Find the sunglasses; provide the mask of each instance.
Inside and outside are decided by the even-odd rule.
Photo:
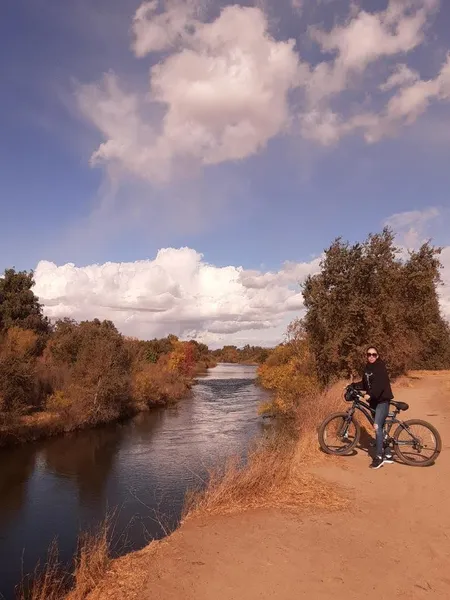
[[[375,353],[368,352],[367,355],[367,357],[372,357],[376,358],[378,355],[379,354]]]

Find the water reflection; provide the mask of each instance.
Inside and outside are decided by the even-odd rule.
[[[35,468],[36,458],[35,450],[30,446],[24,446],[20,448],[12,450],[3,450],[1,457],[0,480],[0,500],[1,504],[0,517],[0,529],[8,523],[13,521],[15,517],[21,510],[26,501],[28,480],[29,480]]]
[[[23,570],[28,573],[40,557],[44,558],[50,542],[57,535],[63,560],[69,561],[74,551],[79,532],[101,522],[107,511],[117,508],[115,529],[120,542],[116,547],[121,552],[142,547],[151,539],[163,536],[166,530],[175,527],[180,517],[187,488],[199,486],[210,466],[233,454],[244,452],[250,440],[261,431],[262,425],[257,416],[257,406],[267,395],[255,385],[256,368],[234,365],[221,365],[200,379],[191,396],[172,409],[151,411],[125,423],[53,439],[0,453],[0,590],[8,600],[12,597],[13,586],[20,578],[23,557]]]
[[[49,441],[43,449],[41,457],[49,474],[73,482],[78,494],[78,499],[81,506],[89,505],[96,509],[98,504],[104,505],[106,487],[109,475],[113,467],[115,458],[121,446],[124,429],[123,425],[113,426],[97,430],[95,436],[90,432],[85,432]]]

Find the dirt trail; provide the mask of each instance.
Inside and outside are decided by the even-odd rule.
[[[450,599],[450,373],[436,375],[428,374],[397,390],[396,397],[409,403],[408,418],[418,417],[428,420],[437,426],[443,439],[443,450],[436,464],[429,468],[416,468],[395,464],[373,471],[367,469],[370,461],[365,451],[359,450],[355,456],[339,459],[326,459],[313,470],[321,477],[346,487],[352,500],[350,509],[342,512],[309,514],[272,510],[254,511],[232,516],[189,521],[167,541],[125,558],[121,566],[111,573],[107,584],[92,595],[92,599],[193,600],[279,600],[318,599],[323,600]]]

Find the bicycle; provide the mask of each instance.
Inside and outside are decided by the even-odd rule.
[[[391,400],[389,413],[384,425],[384,446],[393,449],[398,458],[407,465],[424,467],[433,464],[441,452],[442,444],[440,434],[434,426],[423,420],[415,419],[404,421],[397,418],[398,413],[409,410],[409,404]],[[373,427],[375,412],[368,403],[364,401],[362,392],[354,388],[353,383],[345,388],[344,398],[347,402],[351,402],[350,408],[345,412],[337,412],[330,415],[325,419],[319,428],[318,432],[320,447],[325,453],[335,455],[349,455],[359,443],[361,432],[361,426],[354,416],[357,409],[363,414]],[[333,431],[333,427],[336,427],[336,434],[334,434],[341,446],[334,446],[328,443],[329,434]],[[411,448],[411,452],[415,452],[415,458],[410,457],[406,452],[405,448]],[[391,429],[395,424],[399,425],[391,437]],[[430,455],[424,455],[425,450],[430,450]]]

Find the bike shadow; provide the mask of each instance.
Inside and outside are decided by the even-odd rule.
[[[372,458],[374,458],[376,451],[374,444],[375,440],[370,434],[365,427],[361,427],[360,439],[357,448],[361,450],[367,454]]]
[[[355,449],[354,448],[350,453],[340,455],[345,458],[350,458],[356,456],[358,453],[358,451],[362,451],[372,458],[374,458],[376,450],[374,445],[374,439],[366,429],[362,426],[359,441]],[[320,452],[324,451],[319,447]]]

